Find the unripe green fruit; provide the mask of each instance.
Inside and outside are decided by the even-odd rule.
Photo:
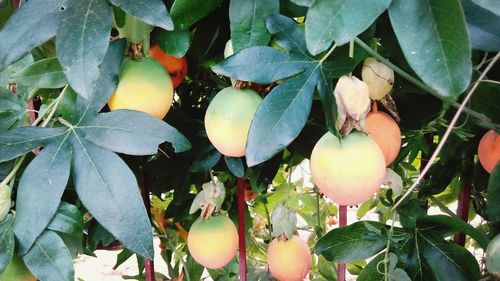
[[[234,258],[238,248],[238,233],[235,225],[227,216],[217,215],[204,220],[205,219],[198,218],[192,226],[189,231],[187,242],[190,253],[197,262],[206,267],[212,269],[222,268]]]
[[[17,256],[14,256],[12,260],[7,266],[4,271],[0,274],[0,280],[3,281],[36,281],[37,279],[30,273],[21,257]]]
[[[156,60],[149,58],[142,58],[138,60],[128,58],[124,61],[120,72],[119,83],[115,92],[108,102],[108,104],[111,110],[128,109],[142,111],[158,118],[163,119],[169,110],[173,100],[173,86],[171,78],[163,66]]]
[[[486,266],[489,272],[495,274],[500,275],[500,235],[497,235],[488,245],[487,249],[486,250]]]
[[[208,137],[211,142],[222,154],[232,157],[240,157],[245,155],[245,149],[247,137],[251,122],[256,111],[262,100],[262,98],[254,91],[250,89],[237,89],[233,87],[227,87],[218,93],[211,102],[207,109],[205,116],[205,127]]]
[[[376,60],[375,58],[369,57],[364,62],[362,70],[362,80],[368,85],[370,98],[375,100],[379,100],[389,94],[392,89],[394,81],[394,71],[390,68],[384,64]]]
[[[364,134],[358,132],[354,132],[344,138],[340,142],[338,138],[328,131],[317,143],[312,152],[310,162],[313,181],[318,187],[320,191],[337,204],[342,205],[356,205],[366,200],[379,190],[385,176],[386,167],[384,156],[378,145],[374,141]]]
[[[280,240],[276,237],[269,245],[267,253],[267,258],[270,272],[274,277],[280,281],[301,281],[305,279],[310,270],[311,262],[311,256],[310,251],[305,241],[304,241],[295,235],[287,240]]]

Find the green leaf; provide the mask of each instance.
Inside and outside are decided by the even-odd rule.
[[[475,281],[480,279],[481,275],[478,263],[474,256],[465,248],[448,241],[430,236],[427,236],[423,233],[419,233],[423,241],[423,256],[426,260],[433,271],[437,281]]]
[[[94,90],[98,79],[100,71],[99,67],[105,55],[109,45],[110,33],[112,25],[112,6],[105,0],[74,0],[70,1],[66,12],[56,36],[57,55],[62,66],[66,77],[74,90],[80,95],[85,98],[89,98]]]
[[[314,91],[315,81],[312,77],[311,73],[303,73],[299,77],[288,80],[276,87],[266,96],[254,115],[249,131],[246,149],[246,160],[249,167],[254,166],[267,160],[283,149],[296,138],[306,123],[311,108]]]
[[[381,230],[385,227],[382,223],[374,222],[360,221],[344,227],[333,229],[320,239],[316,245],[315,250],[316,254],[324,256],[327,260],[345,263],[352,262],[371,257],[380,251],[386,246],[387,238],[386,236],[380,236],[369,230],[366,226],[367,223]]]
[[[242,160],[240,159],[242,158],[224,156],[224,159],[227,166],[230,172],[237,177],[243,177],[245,172],[245,168]]]
[[[0,224],[0,247],[3,251],[0,251],[0,275],[6,267],[10,262],[12,258],[14,253],[15,243],[14,232],[13,234],[12,228],[14,221],[14,216],[10,213]]]
[[[14,126],[18,121],[22,121],[26,116],[25,102],[18,96],[13,94],[9,91],[0,87],[0,132],[4,132]]]
[[[108,246],[110,245],[116,240],[114,236],[99,223],[97,222],[93,222],[89,227],[88,233],[87,248],[91,250],[91,251],[95,251],[96,250],[98,246]]]
[[[119,32],[119,38],[126,38],[128,42],[137,44],[141,43],[148,38],[151,32],[154,28],[154,26],[144,22],[138,18],[128,14],[119,8],[113,6],[113,11],[114,21],[115,25]]]
[[[71,147],[68,140],[69,132],[66,135],[46,146],[34,160],[32,160],[24,172],[20,180],[16,200],[16,218],[14,226],[14,232],[18,240],[21,254],[26,253],[30,248],[38,237],[48,225],[58,208],[69,177],[71,160]]]
[[[175,0],[170,12],[176,29],[186,30],[192,25],[198,21],[206,16],[217,7],[218,7],[222,0]]]
[[[112,95],[118,84],[118,78],[125,50],[126,40],[119,40],[111,43],[107,53],[100,67],[100,76],[94,91],[88,99],[78,96],[77,101],[77,107],[75,119],[77,124],[87,121],[97,115],[97,114],[104,106]]]
[[[54,58],[49,58],[38,61],[31,65],[14,73],[10,78],[10,81],[21,85],[39,88],[45,88],[56,89],[65,86],[67,82],[61,66],[57,58],[53,57]]]
[[[500,198],[500,164],[497,163],[496,167],[495,167],[490,176],[488,185],[487,196],[487,202],[486,209],[487,207],[488,220],[493,223],[500,223],[500,204],[498,204],[498,198]]]
[[[126,12],[126,13],[138,18],[147,23],[151,25],[160,27],[166,30],[173,30],[174,26],[171,18],[169,14],[163,1],[159,0],[138,1],[134,0],[110,0],[111,4],[120,8]]]
[[[313,3],[315,1],[311,0],[289,0],[292,2],[297,5],[301,6],[310,7]]]
[[[75,236],[82,236],[83,230],[83,216],[79,209],[76,206],[63,201],[61,201],[56,213],[52,219],[47,227],[48,229],[62,233],[69,234]]]
[[[460,219],[456,217],[452,217],[445,215],[434,215],[432,216],[427,216],[419,218],[418,221],[419,228],[423,230],[430,226],[443,226],[451,229],[454,233],[459,232],[463,232],[472,238],[485,250],[489,242],[489,238],[483,230],[479,228],[477,229]]]
[[[199,154],[193,161],[191,165],[190,170],[192,172],[205,172],[214,167],[219,161],[222,156],[222,154],[210,144],[210,145],[205,148],[206,149],[201,150]]]
[[[39,279],[45,281],[74,280],[74,271],[72,258],[68,249],[61,238],[53,231],[45,230],[38,238],[31,249],[23,258],[24,261],[29,270]]]
[[[255,46],[244,50],[213,66],[212,69],[215,73],[230,77],[244,81],[250,81],[261,84],[267,84],[299,73],[304,70],[304,65],[311,62],[302,58],[302,57],[277,50],[271,47],[259,46]]]
[[[235,53],[247,48],[261,45],[263,46],[268,44],[270,39],[270,35],[266,28],[265,19],[270,13],[279,13],[279,2],[274,0],[231,0],[229,7],[229,14],[232,45]]]
[[[296,212],[289,208],[282,205],[283,204],[278,204],[271,212],[272,236],[277,237],[284,235],[288,239],[292,238],[297,229],[296,230],[297,221],[297,217]]]
[[[64,14],[66,4],[67,0],[48,0],[44,1],[28,1],[22,5],[20,9],[12,15],[4,26],[0,31],[0,69],[1,69],[20,59],[35,47],[43,43],[53,37],[59,28],[59,24]]]
[[[463,14],[459,1],[455,0],[431,1],[415,1],[393,0],[389,10],[390,20],[406,59],[412,68],[422,80],[444,98],[455,99],[468,87],[472,75],[471,53],[470,44]]]
[[[288,17],[277,14],[270,14],[266,19],[266,25],[270,33],[273,34],[277,44],[287,50],[291,52],[297,52],[301,54],[306,57],[310,57],[310,54],[308,52],[306,43],[305,38],[305,34],[303,29],[299,28],[298,24],[292,19]]]
[[[497,3],[496,0],[472,0],[473,2],[481,7],[494,13],[495,14],[500,16],[500,8]]]
[[[348,42],[368,28],[377,18],[381,14],[385,11],[392,0],[316,0],[309,9],[306,18],[306,38],[308,50],[311,54],[316,55],[328,49],[333,41],[339,46]]]
[[[432,269],[429,265],[426,259],[424,258],[423,253],[422,238],[419,236],[415,236],[412,240],[414,248],[408,259],[408,268],[409,274],[412,280],[417,281],[435,281],[437,280],[434,274]]]
[[[134,255],[133,252],[132,252],[125,248],[117,255],[117,259],[115,265],[113,266],[113,270],[116,270],[117,268],[131,257]]]
[[[384,281],[385,279],[384,273],[385,269],[385,263],[383,263],[383,261],[385,257],[385,252],[382,252],[382,253],[378,255],[373,259],[363,268],[358,276],[357,280],[360,281]]]
[[[187,52],[189,48],[190,44],[190,37],[191,33],[187,30],[180,30],[168,31],[160,29],[161,30],[155,30],[153,34],[155,40],[159,45],[162,50],[166,53],[179,58],[184,56]]]
[[[461,0],[462,7],[465,15],[470,37],[470,41],[472,45],[472,48],[490,52],[496,52],[500,50],[500,35],[498,32],[498,22],[500,22],[500,14],[496,14],[485,7],[482,7],[480,2],[469,0]]]
[[[39,147],[44,146],[53,140],[65,134],[66,128],[59,127],[59,128],[26,127],[25,127],[16,128],[0,134],[0,162],[4,162],[13,159]]]
[[[156,154],[160,144],[166,141],[170,142],[173,146],[176,152],[182,152],[190,149],[191,145],[188,139],[183,136],[179,131],[165,122],[143,112],[128,110],[118,110],[113,112],[98,114],[97,117],[89,122],[83,122],[77,127],[77,131],[83,132],[87,139],[102,147],[121,153],[132,155],[149,155]]]
[[[122,159],[112,152],[98,147],[75,133],[73,140],[74,152],[74,180],[76,191],[83,204],[100,223],[129,249],[148,259],[152,259],[154,253],[152,232],[148,217],[141,197],[135,176]]]

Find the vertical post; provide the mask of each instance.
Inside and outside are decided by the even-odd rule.
[[[463,176],[464,182],[463,190],[459,193],[457,207],[457,213],[456,211],[457,216],[461,218],[463,221],[468,222],[468,217],[470,206],[471,193],[472,187],[472,176],[470,172],[465,172]],[[461,232],[454,235],[454,242],[459,245],[464,246],[465,244],[465,233]],[[472,171],[472,167],[468,167],[470,168],[466,170]]]
[[[240,277],[240,281],[245,281],[247,280],[246,276],[247,272],[246,259],[246,248],[245,215],[245,191],[248,184],[241,178],[237,178],[237,195],[238,217],[238,224],[239,246],[239,257]]]
[[[347,206],[339,206],[339,227],[343,227],[347,225]],[[338,265],[337,276],[337,281],[345,281],[346,279],[346,265],[344,264],[339,263]]]
[[[140,175],[141,193],[146,210],[149,218],[151,218],[151,207],[149,194],[149,190],[146,185],[145,183],[145,179],[144,172],[142,165],[140,167]],[[153,260],[145,259],[144,262],[145,271],[146,277],[145,275],[146,281],[155,281],[156,279],[155,275],[154,262]]]

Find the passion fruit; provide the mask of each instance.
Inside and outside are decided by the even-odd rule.
[[[198,218],[190,228],[187,239],[188,248],[193,258],[200,264],[208,268],[213,269],[222,268],[234,258],[238,248],[238,235],[236,227],[232,221],[227,216],[217,215],[206,219]]]
[[[340,140],[328,131],[317,143],[312,152],[310,163],[313,181],[326,196],[339,205],[356,205],[370,198],[374,193],[378,191],[384,181],[386,169],[384,156],[378,145],[374,141],[364,134],[358,132],[354,132]]]
[[[489,130],[481,139],[479,143],[478,150],[478,157],[480,162],[486,171],[491,174],[493,170],[498,163],[500,159],[500,138],[498,134],[493,130]]]
[[[0,280],[5,281],[35,281],[38,279],[31,274],[21,257],[15,255],[11,261],[0,275]]]
[[[188,65],[187,61],[185,57],[178,58],[170,55],[164,52],[159,45],[156,44],[151,47],[150,52],[150,57],[155,59],[162,64],[162,65],[167,71],[170,75],[172,79],[174,89],[178,87],[182,82],[186,76],[188,71]]]
[[[305,279],[310,270],[311,264],[311,256],[310,251],[305,241],[304,241],[295,235],[287,240],[280,240],[279,238],[275,238],[269,245],[267,252],[267,257],[269,269],[273,276],[280,281],[301,281]]]
[[[142,111],[160,119],[165,117],[171,106],[173,98],[173,87],[172,80],[167,72],[159,62],[150,58],[142,58],[138,60],[127,57],[123,63],[120,73],[118,86],[108,103],[110,110],[127,109]]]
[[[385,112],[369,112],[366,117],[365,124],[365,131],[371,139],[373,139],[378,145],[382,151],[386,162],[386,166],[389,166],[396,158],[399,153],[401,145],[401,134],[400,129],[396,122],[388,115]]]
[[[239,90],[233,87],[227,87],[219,92],[211,102],[208,107],[205,116],[205,128],[209,139],[216,149],[226,156],[235,157],[240,157],[245,155],[245,150],[249,128],[254,115],[258,107],[263,100],[254,90],[248,89],[243,89]]]

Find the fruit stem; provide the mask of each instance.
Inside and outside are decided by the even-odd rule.
[[[389,261],[390,243],[393,235],[394,225],[395,221],[397,217],[397,213],[393,211],[393,215],[390,229],[389,230],[387,240],[386,249],[384,257],[384,279],[385,281],[389,281],[390,280],[388,272],[389,268]]]
[[[496,62],[500,57],[500,52],[496,54],[496,55],[488,65],[480,76],[478,80],[474,82],[471,88],[463,100],[454,116],[453,117],[448,127],[428,162],[418,177],[411,186],[405,193],[394,205],[391,209],[393,211],[407,198],[420,183],[421,181],[427,173],[439,154],[458,120],[460,115],[464,109],[467,102],[468,102],[482,80],[491,69]]]
[[[395,65],[390,62],[374,50],[372,49],[359,38],[355,37],[354,40],[358,45],[371,55],[384,64],[393,70],[402,77],[418,87],[445,102],[448,102],[436,91],[411,75]],[[469,108],[464,108],[461,110],[468,114],[482,121],[486,126],[494,128],[495,126],[487,116],[483,114],[477,112]],[[451,105],[457,109],[461,107],[461,105],[455,102],[452,102]],[[483,79],[478,79],[481,81]]]
[[[371,111],[375,113],[378,112],[378,105],[376,100],[372,100],[372,109]]]

